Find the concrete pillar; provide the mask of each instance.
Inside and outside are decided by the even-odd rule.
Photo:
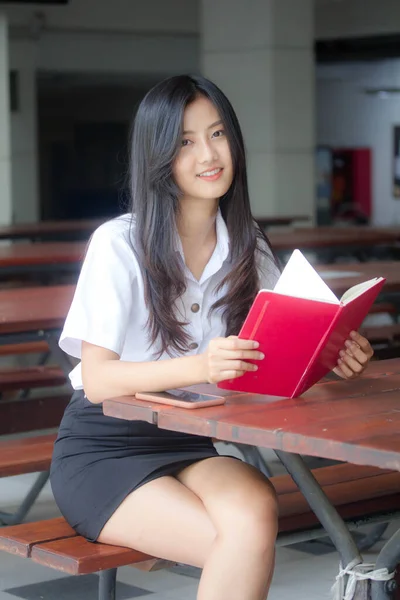
[[[219,85],[231,101],[238,115],[243,131],[247,150],[249,182],[253,214],[257,217],[284,215],[305,215],[314,218],[315,208],[314,143],[314,61],[313,0],[201,0],[201,72]]]

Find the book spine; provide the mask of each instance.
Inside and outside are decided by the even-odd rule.
[[[331,323],[316,349],[305,370],[302,376],[293,393],[292,397],[295,397],[299,395],[308,376],[318,357],[328,341],[331,334],[335,327],[343,308],[342,304],[340,304],[337,309],[336,313],[333,317]]]

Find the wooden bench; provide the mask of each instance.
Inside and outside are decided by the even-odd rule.
[[[400,322],[395,324],[376,325],[362,326],[360,329],[360,333],[366,337],[369,341],[374,343],[387,342],[400,342]]]
[[[0,369],[0,392],[9,391],[22,390],[34,388],[60,386],[66,384],[66,377],[63,371],[59,367],[51,366],[32,366],[23,368],[14,368]]]
[[[25,354],[34,353],[45,353],[49,352],[49,348],[46,341],[36,341],[34,342],[28,342],[24,343],[12,344],[0,345],[0,356],[5,356]]]
[[[29,558],[35,562],[71,575],[76,575],[100,572],[99,591],[99,600],[115,598],[116,571],[119,566],[131,565],[149,570],[172,563],[160,562],[155,558],[130,549],[97,543],[91,543],[75,533],[61,517],[51,520],[8,527],[0,529],[0,549],[20,557]],[[326,493],[341,515],[349,524],[355,526],[368,520],[379,522],[390,520],[390,513],[397,510],[400,505],[400,472],[386,471],[375,468],[342,463],[313,470],[314,475],[322,485]],[[278,545],[289,545],[306,538],[311,539],[323,536],[318,520],[312,512],[303,496],[289,475],[284,475],[270,478],[278,494],[280,513]]]
[[[378,314],[385,313],[396,316],[398,312],[396,305],[390,302],[375,302],[371,307],[369,311],[369,314]]]
[[[360,333],[369,340],[374,350],[376,358],[382,360],[399,357],[400,355],[400,323],[393,323],[395,324],[375,325],[369,325],[360,328]]]
[[[25,517],[49,478],[49,472],[54,442],[56,438],[56,434],[49,434],[47,435],[0,441],[0,477],[6,477],[39,472],[39,476],[17,510],[13,514],[0,512],[0,522],[8,524],[20,523]]]
[[[34,367],[0,369],[0,435],[4,435],[57,427],[59,424],[66,406],[70,398],[70,392],[43,395],[39,397],[29,397],[30,390],[64,385],[67,379],[62,369],[52,366],[32,366]],[[16,397],[12,392],[19,392]]]

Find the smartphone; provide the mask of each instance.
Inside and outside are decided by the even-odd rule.
[[[225,397],[203,394],[181,389],[172,389],[164,392],[148,392],[136,393],[136,398],[142,400],[146,400],[178,407],[191,409],[212,406],[221,405],[225,403]]]

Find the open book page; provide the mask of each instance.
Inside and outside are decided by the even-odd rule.
[[[300,251],[296,249],[293,252],[280,277],[274,288],[275,292],[296,297],[312,299],[339,304],[339,301],[336,296]]]
[[[365,291],[370,288],[377,283],[377,282],[383,278],[377,277],[370,280],[357,284],[349,289],[343,294],[341,298],[341,302],[347,303],[359,296]]]

